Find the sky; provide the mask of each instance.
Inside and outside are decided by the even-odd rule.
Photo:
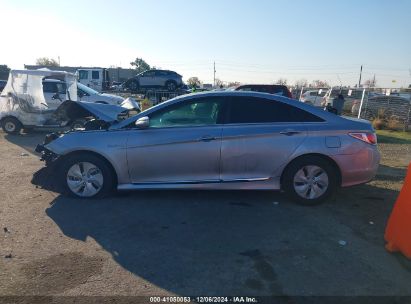
[[[105,1],[89,0],[85,1],[71,0],[0,0],[2,35],[0,46],[0,63],[15,69],[23,68],[25,64],[35,64],[36,58],[43,57],[60,58],[61,66],[98,66],[102,67],[119,66],[127,68],[136,57],[142,58],[152,66],[173,70],[183,75],[185,81],[190,77],[195,76],[205,83],[213,83],[213,64],[216,63],[216,77],[226,82],[257,83],[274,83],[282,77],[291,85],[302,78],[310,82],[317,79],[326,81],[332,85],[354,85],[358,83],[361,64],[363,67],[362,81],[376,77],[378,87],[408,87],[411,83],[411,0],[334,0],[254,0],[210,0],[206,1],[168,0],[127,0]]]

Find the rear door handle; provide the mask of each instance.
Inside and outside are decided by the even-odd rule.
[[[205,142],[212,141],[217,139],[216,137],[208,136],[204,136],[200,138],[199,141],[203,141]]]
[[[301,133],[300,131],[290,130],[283,130],[285,131],[281,131],[280,134],[288,136],[290,136]]]

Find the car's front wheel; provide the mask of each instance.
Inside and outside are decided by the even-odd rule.
[[[105,160],[97,156],[90,154],[86,154],[84,155],[74,155],[62,160],[63,164],[60,175],[62,184],[64,185],[64,192],[69,195],[80,198],[101,198],[106,196],[113,191],[114,185],[113,175],[109,166]]]
[[[13,117],[7,117],[2,120],[1,124],[3,131],[9,134],[18,134],[20,133],[23,126],[18,119],[17,119]]]
[[[287,167],[283,177],[282,187],[290,197],[299,204],[310,206],[320,204],[330,197],[336,189],[337,185],[337,173],[333,165],[326,159],[316,156],[307,156],[295,160]]]

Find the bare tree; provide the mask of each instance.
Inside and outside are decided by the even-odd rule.
[[[376,87],[377,82],[374,76],[373,78],[369,79],[364,82],[364,85],[370,87],[368,88],[372,88]]]
[[[193,88],[197,88],[201,86],[201,82],[198,77],[190,77],[187,81],[188,86]]]
[[[224,82],[221,80],[217,78],[216,77],[215,82],[216,87],[223,88],[224,86]]]
[[[240,85],[242,83],[235,81],[233,82],[229,82],[227,86],[230,87],[236,87]]]
[[[300,87],[307,87],[308,85],[308,83],[306,79],[300,79],[296,81],[295,82],[295,86]]]
[[[276,84],[283,85],[287,85],[287,79],[285,78],[279,78],[276,82]]]
[[[36,58],[36,65],[45,66],[54,67],[58,67],[59,65],[58,61],[54,60],[56,59],[46,57]]]
[[[314,82],[313,80],[311,84],[312,86],[313,87],[318,88],[325,87],[329,87],[329,85],[326,81],[318,80],[314,80]]]

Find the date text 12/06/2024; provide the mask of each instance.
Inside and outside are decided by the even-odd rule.
[[[257,298],[253,297],[245,297],[241,296],[237,297],[204,297],[200,296],[192,297],[167,296],[165,297],[150,297],[150,303],[189,303],[193,302],[200,303],[258,303]]]

